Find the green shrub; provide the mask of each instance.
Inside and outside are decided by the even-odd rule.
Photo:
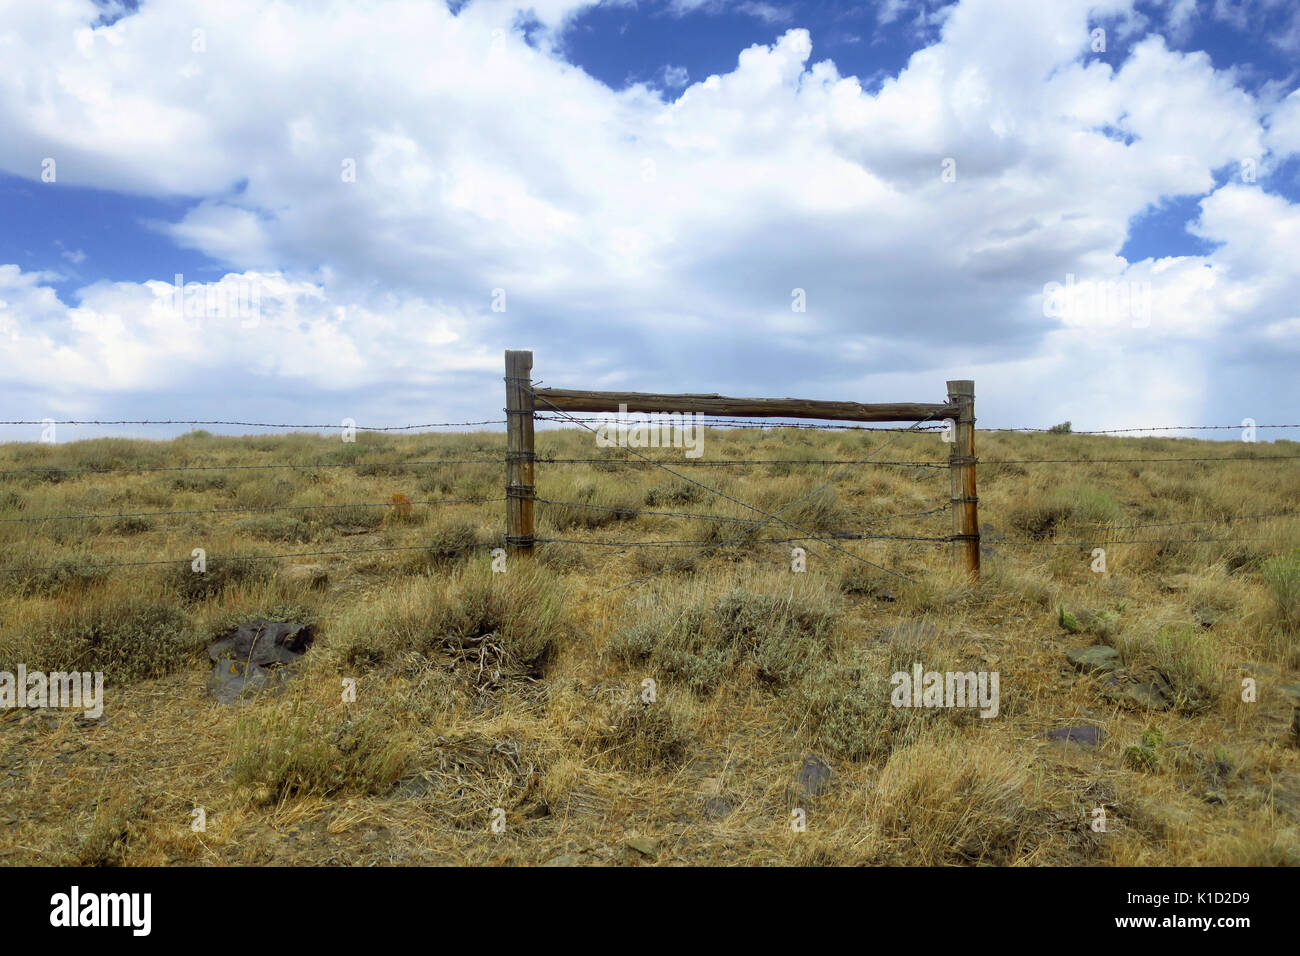
[[[647,490],[643,498],[645,504],[649,507],[678,506],[695,503],[702,499],[703,490],[697,486],[686,483],[679,483],[670,485],[655,485]]]
[[[468,522],[462,521],[443,524],[433,529],[427,540],[426,549],[416,552],[409,562],[411,568],[420,571],[444,567],[454,563],[463,561],[471,557],[478,545],[478,534],[475,526]]]
[[[1275,618],[1279,626],[1287,633],[1294,633],[1300,630],[1300,552],[1287,556],[1281,556],[1265,561],[1261,568],[1261,575],[1268,589],[1274,605],[1273,609]]]
[[[684,763],[691,749],[692,736],[689,722],[669,701],[644,702],[638,696],[617,705],[604,722],[597,740],[598,752],[602,761],[617,769],[638,772],[675,768]]]
[[[231,556],[227,557],[208,557],[205,571],[194,571],[192,562],[187,561],[169,568],[163,577],[166,586],[186,602],[195,603],[220,596],[237,587],[255,587],[269,582],[274,575],[275,567],[271,559],[258,556]]]
[[[114,534],[126,536],[144,533],[153,530],[153,523],[143,516],[127,516],[118,519],[113,522],[111,529]]]
[[[357,704],[349,708],[320,704],[301,693],[289,699],[251,708],[236,725],[230,771],[236,785],[253,790],[259,802],[274,803],[290,796],[325,796],[341,791],[369,794],[385,793],[405,774],[413,759],[414,748],[396,717],[374,707],[356,713]]]
[[[0,642],[0,660],[5,661],[3,668],[12,672],[20,661],[29,668],[47,671],[102,671],[107,681],[118,682],[162,676],[192,661],[202,651],[202,642],[190,625],[187,615],[173,604],[132,594],[121,597],[100,594],[72,605],[59,605],[16,634]]]

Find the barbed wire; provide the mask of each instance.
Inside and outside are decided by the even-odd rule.
[[[504,424],[507,420],[494,420],[413,424],[396,426],[369,426],[338,424],[309,424],[273,423],[221,420],[184,420],[167,419],[163,420],[22,420],[0,421],[0,425],[25,426],[71,425],[75,426],[130,425],[202,425],[312,430],[327,429],[349,429],[355,431],[385,432],[418,430],[429,428],[452,427],[465,427],[479,425]]]
[[[1016,427],[986,428],[981,430],[985,432],[1032,432],[1053,433],[1065,435],[1094,435],[1127,433],[1143,431],[1228,430],[1244,430],[1248,428],[1261,429],[1281,429],[1300,428],[1300,424],[1266,424],[1250,426],[1239,425],[1171,425],[1117,428],[1111,429],[1057,431],[1056,425],[1047,428],[1026,426]]]
[[[758,527],[764,526],[774,520],[804,533],[807,533],[787,519],[780,517],[782,513],[816,494],[846,473],[847,469],[843,469],[818,488],[799,499],[786,505],[775,513],[769,513],[732,497],[721,490],[710,487],[678,473],[630,448],[633,453],[681,479],[698,486],[712,493],[765,516],[769,521],[759,522],[735,537],[741,537]],[[850,556],[861,563],[905,580],[912,580],[900,573],[883,567],[824,540],[813,536],[817,540],[835,550]],[[676,564],[601,592],[607,594],[625,588],[670,571],[685,561]],[[867,461],[877,453],[899,438],[900,434],[896,434],[874,449],[857,464]],[[706,549],[695,557],[701,557],[711,551],[728,543],[733,539]],[[542,401],[561,414],[571,418],[562,410],[555,406],[542,396]],[[539,398],[530,382],[524,386],[534,399]],[[913,429],[921,426],[932,416],[928,416],[912,425]],[[595,432],[589,425],[583,424],[583,428]]]
[[[700,466],[792,465],[852,465],[863,464],[914,467],[924,467],[949,468],[948,461],[876,461],[864,462],[854,459],[715,459],[711,460],[686,458],[679,461],[674,458],[673,465]],[[647,457],[644,462],[611,457],[603,458],[539,458],[534,459],[538,463],[561,464],[601,464],[643,468],[648,464],[661,464],[656,460]]]
[[[1126,545],[1149,544],[1161,545],[1215,543],[1235,543],[1278,540],[1281,535],[1267,535],[1240,537],[1191,538],[1151,538],[1120,540],[1108,540],[1101,537],[1064,540],[1040,540],[1015,538],[987,539],[981,542],[982,546],[991,546],[995,548],[1002,543],[1009,542],[1019,545],[1038,546],[1067,546],[1084,547],[1100,545]]]
[[[1178,457],[1167,456],[1144,458],[1097,459],[1093,458],[1057,459],[977,459],[977,464],[995,465],[1000,464],[1103,464],[1130,463],[1177,462],[1241,462],[1291,460],[1300,459],[1300,455],[1252,455],[1248,456]]]
[[[477,543],[450,548],[435,547],[430,545],[394,546],[324,550],[318,551],[282,553],[263,555],[208,555],[205,560],[212,563],[238,561],[265,561],[289,558],[334,556],[338,555],[411,551],[426,551],[442,553],[451,553],[501,547],[502,543]],[[176,558],[144,561],[122,562],[88,562],[86,570],[93,570],[172,565],[189,565],[193,560],[191,554]],[[0,574],[27,573],[65,570],[67,565],[51,565],[0,568]]]
[[[315,430],[328,429],[350,429],[354,431],[381,432],[414,431],[424,429],[506,424],[507,419],[454,422],[437,422],[379,426],[347,425],[339,423],[283,423],[212,419],[200,420],[165,419],[113,420],[73,419],[29,419],[25,420],[0,420],[0,425],[23,426],[69,425],[74,426],[140,426],[161,425],[212,426]],[[915,427],[889,427],[823,422],[799,422],[718,416],[698,416],[692,421],[707,427],[730,428],[787,428],[905,433],[942,431],[948,426],[938,423]],[[1065,435],[1101,435],[1164,431],[1183,431],[1289,429],[1300,428],[1300,424],[1270,424],[1238,425],[1181,425],[1129,426],[1120,428],[1059,431],[1057,426],[1011,426],[982,428],[982,432],[1010,432],[1055,433]],[[536,420],[607,424],[621,422],[618,418],[568,415],[557,409],[558,414],[534,412]]]
[[[476,504],[506,501],[506,496],[476,498],[394,501],[375,503],[358,502],[334,504],[287,506],[269,506],[121,513],[98,513],[25,516],[17,518],[0,518],[0,523],[34,523],[57,520],[112,520],[130,518],[248,513],[295,511],[338,510],[352,508],[392,508],[400,510],[408,506],[470,503]]]
[[[290,468],[310,470],[329,468],[389,468],[473,464],[505,464],[505,458],[473,458],[469,459],[440,459],[407,461],[283,463],[212,465],[164,466],[122,466],[110,468],[95,468],[67,469],[40,467],[17,469],[0,469],[0,475],[17,474],[108,474],[229,470],[260,470]]]
[[[814,540],[884,573],[911,579],[834,545],[834,540],[872,540],[942,544],[964,539],[962,535],[934,536],[878,533],[870,530],[834,530],[811,534],[780,515],[821,491],[852,468],[868,464],[909,468],[950,469],[948,460],[797,459],[672,459],[673,466],[840,466],[844,469],[813,491],[772,514],[673,470],[662,462],[628,448],[640,461],[624,457],[570,458],[535,456],[537,464],[657,467],[679,479],[766,517],[761,520],[703,512],[681,512],[536,498],[541,505],[595,509],[630,516],[648,515],[748,525],[743,531],[721,542],[712,539],[597,541],[561,537],[535,538],[534,542],[600,547],[705,548],[684,561],[601,592],[608,593],[633,585],[739,541],[749,544],[784,544]],[[1111,539],[1116,532],[1161,528],[1204,526],[1300,517],[1297,510],[1179,520],[1111,525],[1095,522],[1096,537],[1081,537],[1087,528],[1070,528],[1075,538],[983,536],[984,546],[1083,547],[1094,545],[1179,545],[1275,541],[1281,535]],[[128,465],[100,468],[66,468],[38,467],[0,469],[0,475],[61,475],[351,468],[359,470],[506,464],[505,457],[463,457],[406,461],[330,461],[164,466]],[[104,513],[40,515],[0,518],[0,524],[74,520],[111,520],[178,516],[328,511],[352,508],[393,508],[461,504],[489,504],[508,500],[507,496],[417,500]],[[311,430],[349,429],[374,433],[505,424],[506,419],[379,426],[167,419],[163,420],[58,420],[58,425],[200,425]],[[1300,460],[1300,455],[1248,455],[1232,456],[1163,456],[1120,458],[976,458],[978,464],[990,465],[1268,462]],[[886,432],[894,435],[871,452],[873,456],[907,432],[930,433],[946,426],[920,421],[905,429],[838,424],[714,418],[700,423],[708,427],[802,428]],[[421,545],[351,548],[263,555],[213,556],[212,561],[268,560],[399,551],[454,552],[501,546],[477,543],[450,549]],[[1066,435],[1102,435],[1165,431],[1236,430],[1250,425],[1173,425],[1059,432]],[[587,423],[617,423],[617,419],[575,417],[555,408],[559,414],[533,413],[539,420],[573,423],[594,432]],[[137,567],[183,563],[187,558],[145,561],[90,563],[92,569]],[[932,509],[863,519],[870,525],[903,518],[921,518],[948,512],[948,505]],[[754,532],[778,522],[801,533],[791,537],[756,537]],[[980,432],[1057,432],[1053,427],[987,428]],[[62,570],[66,565],[0,569],[1,574]],[[49,425],[52,420],[0,421],[0,425]],[[1261,424],[1254,429],[1294,429],[1300,424]]]
[[[1185,526],[1200,524],[1211,524],[1293,517],[1300,517],[1300,511],[1291,510],[1278,512],[1256,513],[1209,518],[1190,519],[1178,521],[1160,522],[1120,525],[1113,525],[1102,522],[1085,522],[1084,527],[1092,526],[1102,528],[1108,531],[1135,530],[1150,528]],[[1042,539],[1034,538],[1015,538],[1001,537],[997,540],[1017,540],[1036,541]]]
[[[50,475],[119,474],[292,469],[311,470],[335,468],[410,468],[455,465],[505,464],[506,458],[483,457],[451,459],[424,459],[408,461],[302,462],[168,466],[127,465],[104,468],[73,468],[37,467],[0,469],[0,475]],[[1242,462],[1300,460],[1300,455],[1250,455],[1252,456],[1174,457],[1169,456],[1134,458],[977,459],[976,464],[990,465],[1170,463],[1204,462]],[[856,461],[844,459],[674,459],[674,466],[737,467],[759,465],[823,466],[854,465]],[[658,463],[652,459],[637,461],[615,458],[554,458],[539,456],[533,460],[539,464],[585,464],[639,468]],[[952,466],[945,460],[880,460],[863,464],[916,468],[947,469]]]
[[[740,523],[752,523],[753,519],[740,517],[719,515],[709,512],[677,512],[646,509],[623,505],[602,505],[588,502],[560,501],[538,497],[533,499],[537,503],[553,506],[574,507],[611,512],[623,516],[631,517],[646,515]],[[906,517],[922,517],[949,511],[947,506],[919,512],[900,513],[864,519],[871,522],[877,522]]]
[[[601,541],[586,539],[556,538],[535,538],[534,543],[557,543],[599,547],[695,547],[716,544],[713,539],[647,540],[623,541]],[[892,535],[882,535],[848,532],[834,532],[826,535],[840,540],[860,540],[877,539],[884,540],[950,543],[954,539],[947,537]],[[740,536],[744,544],[773,544],[820,540],[822,538],[807,535],[780,538]]]

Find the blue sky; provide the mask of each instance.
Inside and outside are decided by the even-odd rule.
[[[548,383],[929,401],[945,378],[976,376],[991,424],[1127,425],[1157,421],[1293,420],[1300,293],[1295,227],[1300,211],[1300,14],[1279,0],[1131,3],[891,0],[872,4],[699,0],[629,3],[379,2],[371,7],[251,1],[222,11],[196,2],[0,3],[0,307],[14,407],[5,417],[169,417],[179,405],[244,418],[345,416],[382,423],[479,417],[495,405],[501,348],[533,346]],[[257,322],[160,314],[156,305],[177,272],[222,300],[255,293]],[[1155,310],[1131,316],[1073,301],[1064,314],[1047,315],[1044,289],[1069,277],[1147,295]],[[238,394],[194,393],[195,382],[240,381]],[[792,290],[806,289],[807,312],[791,310]],[[1066,394],[1051,386],[1085,369]]]

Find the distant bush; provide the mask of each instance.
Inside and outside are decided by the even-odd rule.
[[[411,653],[452,661],[467,661],[463,676],[497,673],[499,679],[522,675],[535,676],[569,628],[561,591],[536,573],[518,569],[509,574],[438,581],[410,580],[392,585],[371,603],[358,605],[343,615],[331,628],[331,639],[349,664],[371,666],[400,661]]]
[[[831,599],[790,595],[769,596],[736,589],[718,599],[712,606],[696,605],[680,611],[664,611],[617,632],[610,643],[612,652],[631,663],[652,660],[658,669],[683,681],[696,694],[712,693],[727,675],[744,663],[751,665],[762,679],[777,685],[790,684],[825,654],[830,635],[839,619],[839,609]]]
[[[668,505],[681,505],[694,503],[700,500],[703,492],[698,486],[686,484],[653,486],[646,491],[643,499],[645,504],[650,507],[658,507]]]
[[[323,796],[342,791],[375,794],[386,792],[407,770],[415,754],[413,743],[395,715],[371,706],[360,716],[354,716],[349,709],[322,704],[301,694],[246,713],[235,728],[230,770],[236,785],[249,789],[256,803],[275,803],[288,796]]]
[[[689,721],[674,702],[664,701],[649,705],[637,698],[630,698],[616,705],[603,723],[600,731],[593,743],[605,762],[617,769],[642,772],[675,768],[684,763],[690,751],[693,738]]]
[[[193,475],[183,475],[172,478],[171,487],[174,491],[188,491],[201,492],[217,490],[223,490],[228,487],[229,482],[227,476],[220,472],[200,472]]]
[[[372,530],[377,529],[383,522],[383,509],[358,505],[350,505],[337,508],[324,508],[310,513],[312,523],[319,527],[337,530],[349,530],[353,529]]]
[[[638,507],[636,500],[627,492],[619,488],[609,489],[591,484],[577,486],[569,499],[573,504],[549,504],[542,507],[541,520],[543,526],[559,532],[577,528],[588,529],[600,528],[635,517]]]
[[[147,532],[153,529],[152,522],[141,516],[128,516],[115,520],[111,527],[113,533],[119,535],[133,535]]]
[[[310,540],[312,536],[311,528],[300,516],[281,514],[266,514],[241,519],[233,523],[233,529],[242,536],[253,537],[268,541],[287,542],[305,542]]]
[[[1261,575],[1273,598],[1275,617],[1282,629],[1289,633],[1300,631],[1300,552],[1291,555],[1278,557],[1265,561],[1261,569]]]
[[[475,525],[463,521],[443,524],[433,529],[426,543],[426,548],[414,554],[409,563],[414,570],[426,570],[442,567],[467,559],[478,542]]]
[[[108,577],[110,569],[82,558],[62,558],[51,560],[40,549],[28,548],[22,552],[28,556],[27,560],[22,560],[11,551],[9,557],[15,567],[31,569],[0,576],[0,587],[19,596],[49,595],[74,588],[84,588],[104,580]]]
[[[1068,434],[1072,433],[1072,423],[1068,421],[1051,426],[1047,431],[1052,434]]]
[[[222,595],[235,587],[251,585],[255,586],[269,582],[274,574],[274,564],[270,559],[255,556],[243,557],[208,557],[205,570],[201,572],[193,570],[191,561],[186,561],[169,569],[165,576],[165,584],[184,601],[195,603]]]
[[[1097,525],[1102,525],[1118,519],[1122,513],[1118,503],[1110,493],[1089,486],[1077,485],[1056,489],[1045,495],[1026,495],[1009,511],[1008,520],[1013,527],[1033,538],[1040,539],[1051,537],[1058,527],[1069,522]]]
[[[0,667],[12,671],[20,660],[30,668],[51,671],[103,671],[106,679],[113,682],[156,677],[169,673],[189,662],[202,648],[183,611],[168,602],[128,593],[96,596],[73,604],[60,604],[26,627],[13,642],[0,645]]]

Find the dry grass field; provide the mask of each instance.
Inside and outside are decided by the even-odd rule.
[[[334,436],[215,437],[199,431],[171,441],[102,440],[0,445],[0,568],[0,594],[0,669],[103,671],[106,685],[102,718],[55,710],[0,710],[0,863],[96,865],[404,864],[745,865],[1175,865],[1300,863],[1300,750],[1292,720],[1300,671],[1300,518],[1222,519],[1295,510],[1300,502],[1300,459],[1300,443],[978,433],[984,575],[974,584],[952,571],[948,544],[890,539],[839,541],[839,547],[910,578],[892,577],[812,540],[803,574],[791,565],[791,530],[775,524],[687,562],[698,546],[639,547],[618,542],[727,541],[747,525],[674,516],[694,512],[749,519],[756,515],[573,429],[538,432],[538,455],[606,462],[537,465],[538,496],[577,505],[538,505],[538,535],[591,543],[549,543],[494,574],[490,550],[504,534],[504,502],[454,503],[503,495],[502,464],[419,464],[432,459],[502,458],[502,433]],[[695,479],[771,512],[813,490],[837,469],[811,461],[860,459],[887,434],[785,429],[708,429],[703,459],[752,463],[693,467],[670,449],[647,453]],[[948,513],[880,520],[947,506],[946,469],[866,464],[784,514],[801,529],[941,537],[951,530]],[[277,692],[223,706],[206,694],[209,642],[254,618],[311,624],[315,642]],[[891,707],[891,675],[920,662],[926,670],[999,673],[999,713]],[[946,460],[937,434],[907,434],[882,453],[884,460]],[[1229,457],[1227,462],[992,464],[1011,459]],[[1066,655],[1094,644],[1119,652],[1109,671],[1076,667]],[[1050,730],[1100,727],[1099,743],[1049,740]],[[681,566],[622,590],[609,589],[684,560]],[[202,576],[189,570],[193,548],[209,554]],[[1092,571],[1095,546],[1106,548],[1106,573]],[[122,516],[38,521],[44,514]]]

